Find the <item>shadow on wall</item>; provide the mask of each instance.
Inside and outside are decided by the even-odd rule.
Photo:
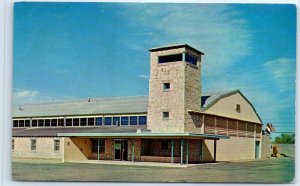
[[[67,161],[86,160],[88,160],[88,156],[89,158],[91,154],[90,144],[90,140],[86,138],[67,138],[65,139],[64,160]]]
[[[213,156],[214,150],[213,148],[209,148],[207,145],[207,140],[206,143],[203,143],[203,148],[202,146],[203,150],[203,162],[213,162],[214,160]],[[212,142],[213,144],[213,141]]]

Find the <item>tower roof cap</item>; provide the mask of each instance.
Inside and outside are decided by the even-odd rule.
[[[186,48],[195,52],[201,55],[204,55],[204,53],[194,48],[187,44],[171,44],[173,45],[168,45],[160,47],[152,48],[148,50],[151,52],[166,50],[173,49],[182,48]]]

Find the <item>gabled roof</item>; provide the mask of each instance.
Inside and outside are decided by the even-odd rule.
[[[235,89],[237,90],[223,91],[205,92],[203,92],[201,99],[202,104],[201,102],[202,107],[201,111],[204,112],[214,105],[215,104],[221,99],[235,94],[238,93],[248,102],[253,109],[255,113],[259,119],[262,124],[262,121],[254,107],[250,101],[243,95],[239,89]]]

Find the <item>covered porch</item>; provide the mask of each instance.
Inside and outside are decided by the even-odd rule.
[[[212,162],[216,162],[217,151],[216,153],[217,141],[220,139],[226,139],[230,137],[225,136],[206,134],[182,133],[146,133],[140,132],[142,133],[59,133],[58,136],[70,139],[81,152],[86,155],[86,160],[113,160],[120,161],[143,162],[155,162],[183,164],[195,163]],[[209,149],[205,144],[205,140],[212,140],[214,144],[214,149]],[[69,156],[74,156],[74,152],[68,152]],[[76,157],[71,157],[71,161],[76,160]],[[69,161],[67,157],[65,161]]]

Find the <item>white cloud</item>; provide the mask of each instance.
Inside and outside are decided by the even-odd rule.
[[[150,39],[143,41],[147,47],[156,47],[161,45],[165,45],[177,43],[187,43],[205,53],[203,60],[203,70],[206,72],[207,76],[215,76],[222,73],[225,69],[234,64],[239,62],[241,57],[244,57],[250,54],[251,50],[250,44],[252,33],[247,28],[247,20],[239,18],[240,13],[231,9],[231,7],[227,5],[213,5],[213,6],[197,4],[170,4],[161,6],[152,4],[147,6],[146,4],[141,6],[128,6],[131,10],[131,15],[125,15],[130,19],[129,24],[136,25],[141,25],[149,28],[145,34],[148,34]]]
[[[281,92],[283,92],[296,89],[295,88],[295,83],[296,77],[295,73],[296,69],[296,60],[291,58],[279,58],[277,59],[265,62],[264,65],[265,69],[272,79],[274,79]]]
[[[48,96],[42,95],[39,91],[35,90],[21,89],[14,89],[13,92],[13,103],[16,104],[31,103],[43,101],[48,101],[52,100],[52,98]]]
[[[141,74],[143,75],[139,75],[136,77],[148,80],[149,79],[149,75]]]

